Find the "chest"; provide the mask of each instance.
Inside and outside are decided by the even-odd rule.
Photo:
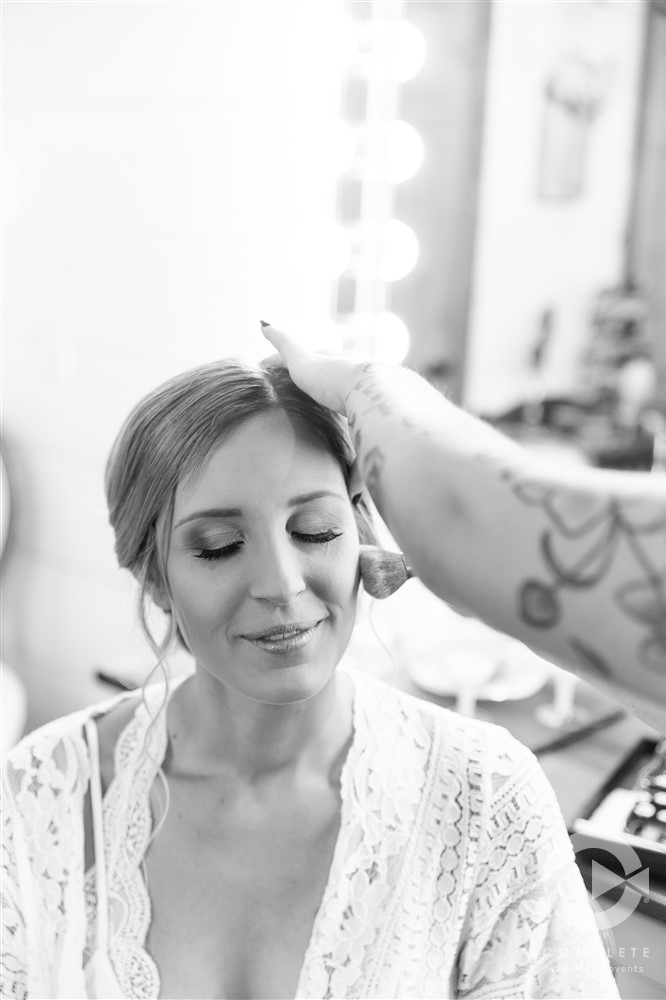
[[[161,980],[161,997],[294,998],[316,915],[326,886],[339,831],[340,807],[338,798],[331,792],[311,797],[309,801],[287,799],[282,802],[230,810],[211,803],[209,808],[186,809],[175,795],[167,822],[148,854],[146,869],[151,905],[151,921],[146,946],[157,965]]]

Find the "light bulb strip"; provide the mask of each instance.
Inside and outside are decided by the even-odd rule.
[[[356,309],[363,313],[378,314],[388,309],[390,294],[388,283],[381,279],[381,241],[372,238],[372,230],[380,230],[393,214],[394,202],[394,187],[383,174],[381,169],[387,158],[387,125],[397,117],[399,104],[399,89],[394,80],[383,78],[378,74],[372,74],[368,80],[366,119],[369,124],[366,160],[369,169],[362,179],[361,192],[359,263],[356,275]],[[372,21],[395,23],[402,18],[402,3],[393,3],[389,0],[376,0],[372,5]],[[390,32],[379,33],[376,43],[382,47],[373,54],[378,62],[386,64],[389,54]]]
[[[400,84],[388,70],[395,58],[394,47],[397,33],[390,28],[402,22],[406,5],[403,0],[372,0],[370,17],[359,30],[359,37],[366,41],[357,51],[349,66],[349,79],[365,78],[366,95],[363,119],[352,124],[355,141],[354,157],[345,174],[346,179],[360,184],[358,216],[357,220],[344,220],[350,229],[352,244],[351,257],[343,279],[353,282],[353,312],[347,315],[352,325],[347,327],[353,340],[353,351],[373,357],[379,329],[379,318],[390,313],[390,281],[382,274],[386,249],[382,244],[383,236],[394,215],[396,182],[391,180],[387,166],[390,161],[391,125],[399,120]],[[335,307],[333,311],[337,321],[343,319],[337,308],[337,284],[333,291]],[[363,323],[354,323],[354,316],[363,318]],[[349,7],[353,15],[354,4],[350,2]]]

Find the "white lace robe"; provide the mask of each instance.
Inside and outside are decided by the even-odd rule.
[[[435,998],[618,997],[556,799],[533,755],[501,728],[463,718],[355,674],[354,738],[342,772],[340,829],[327,883],[299,976],[298,998]],[[84,954],[94,928],[95,894],[94,870],[84,875],[83,804],[91,770],[81,724],[100,705],[55,721],[28,736],[10,753],[3,768],[3,920],[2,997],[85,998]],[[140,865],[152,827],[148,793],[167,746],[164,712],[150,734],[151,761],[144,748],[144,736],[161,697],[160,690],[150,690],[150,713],[140,704],[118,741],[115,757],[116,775],[104,799],[104,838],[110,901],[110,959],[124,997],[158,997],[159,971],[144,946],[150,922],[150,903]]]

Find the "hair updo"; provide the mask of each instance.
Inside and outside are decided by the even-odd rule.
[[[232,358],[204,365],[175,376],[148,394],[132,411],[120,431],[107,462],[105,480],[109,518],[115,534],[115,550],[120,566],[129,569],[140,583],[139,612],[142,627],[154,647],[146,619],[146,602],[158,590],[168,593],[166,562],[176,489],[180,481],[199,472],[213,449],[238,425],[262,412],[281,411],[287,414],[296,430],[311,440],[319,442],[338,462],[348,487],[355,455],[345,419],[317,403],[296,387],[283,364],[264,361],[256,369]],[[355,502],[354,509],[361,543],[376,544],[371,512],[364,492]]]

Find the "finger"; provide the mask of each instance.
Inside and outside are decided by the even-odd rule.
[[[288,365],[305,358],[309,356],[309,352],[305,348],[294,336],[269,325],[270,326],[262,327],[262,333],[266,338],[280,353],[285,361]]]

